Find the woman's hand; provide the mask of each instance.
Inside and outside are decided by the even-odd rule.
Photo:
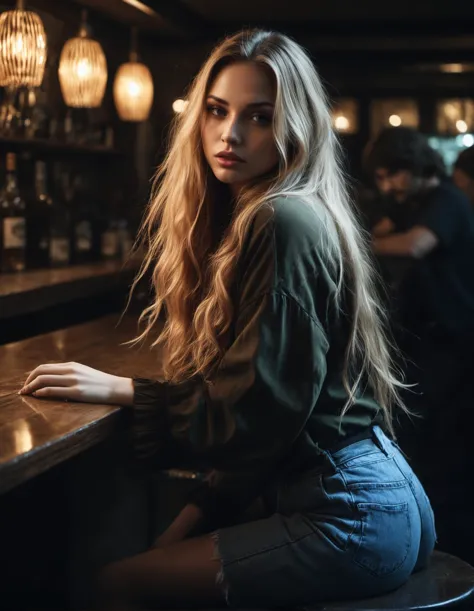
[[[45,398],[53,398],[81,402],[115,404],[125,406],[133,405],[133,384],[131,379],[112,375],[75,362],[65,363],[43,364],[32,371],[26,380],[24,386],[18,394],[31,394],[36,397]]]
[[[203,517],[201,510],[196,506],[192,504],[187,504],[170,525],[155,541],[152,546],[152,548],[163,548],[181,541],[185,539],[195,528],[201,524]]]

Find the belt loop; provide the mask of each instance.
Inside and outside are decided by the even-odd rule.
[[[372,427],[372,432],[373,440],[375,444],[387,457],[390,457],[390,452],[388,451],[384,442],[385,441],[385,437],[382,430],[377,424]]]

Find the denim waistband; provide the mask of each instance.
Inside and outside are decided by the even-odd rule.
[[[371,426],[365,429],[359,433],[348,437],[333,445],[328,450],[331,454],[336,452],[349,446],[356,442],[368,439],[372,439],[373,435],[373,427]]]
[[[360,433],[350,437],[338,444],[327,450],[322,451],[324,457],[328,460],[330,464],[336,467],[349,460],[374,449],[374,446],[389,458],[393,453],[393,447],[389,439],[378,425],[373,425]]]

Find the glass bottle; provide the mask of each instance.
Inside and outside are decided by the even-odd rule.
[[[51,217],[51,233],[49,258],[51,267],[61,267],[70,264],[71,260],[71,221],[68,176],[63,167],[57,163],[54,167],[54,196],[52,204]]]
[[[17,174],[16,153],[9,152],[6,156],[6,169],[4,186],[0,191],[0,251],[1,271],[5,273],[23,271],[25,267],[26,253],[26,233],[25,202],[19,187]]]
[[[53,203],[52,198],[48,192],[47,185],[47,169],[44,161],[37,160],[35,163],[35,191],[34,196],[27,204],[26,239],[26,261],[28,269],[46,268],[50,265],[51,235],[51,226]]]

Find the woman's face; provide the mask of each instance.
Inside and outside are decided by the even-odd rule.
[[[250,181],[272,170],[278,163],[278,153],[274,140],[272,124],[275,99],[275,88],[271,78],[265,69],[252,62],[243,62],[230,65],[222,69],[213,82],[208,93],[201,129],[204,154],[214,174],[219,181],[228,184],[236,195],[240,188]]]

